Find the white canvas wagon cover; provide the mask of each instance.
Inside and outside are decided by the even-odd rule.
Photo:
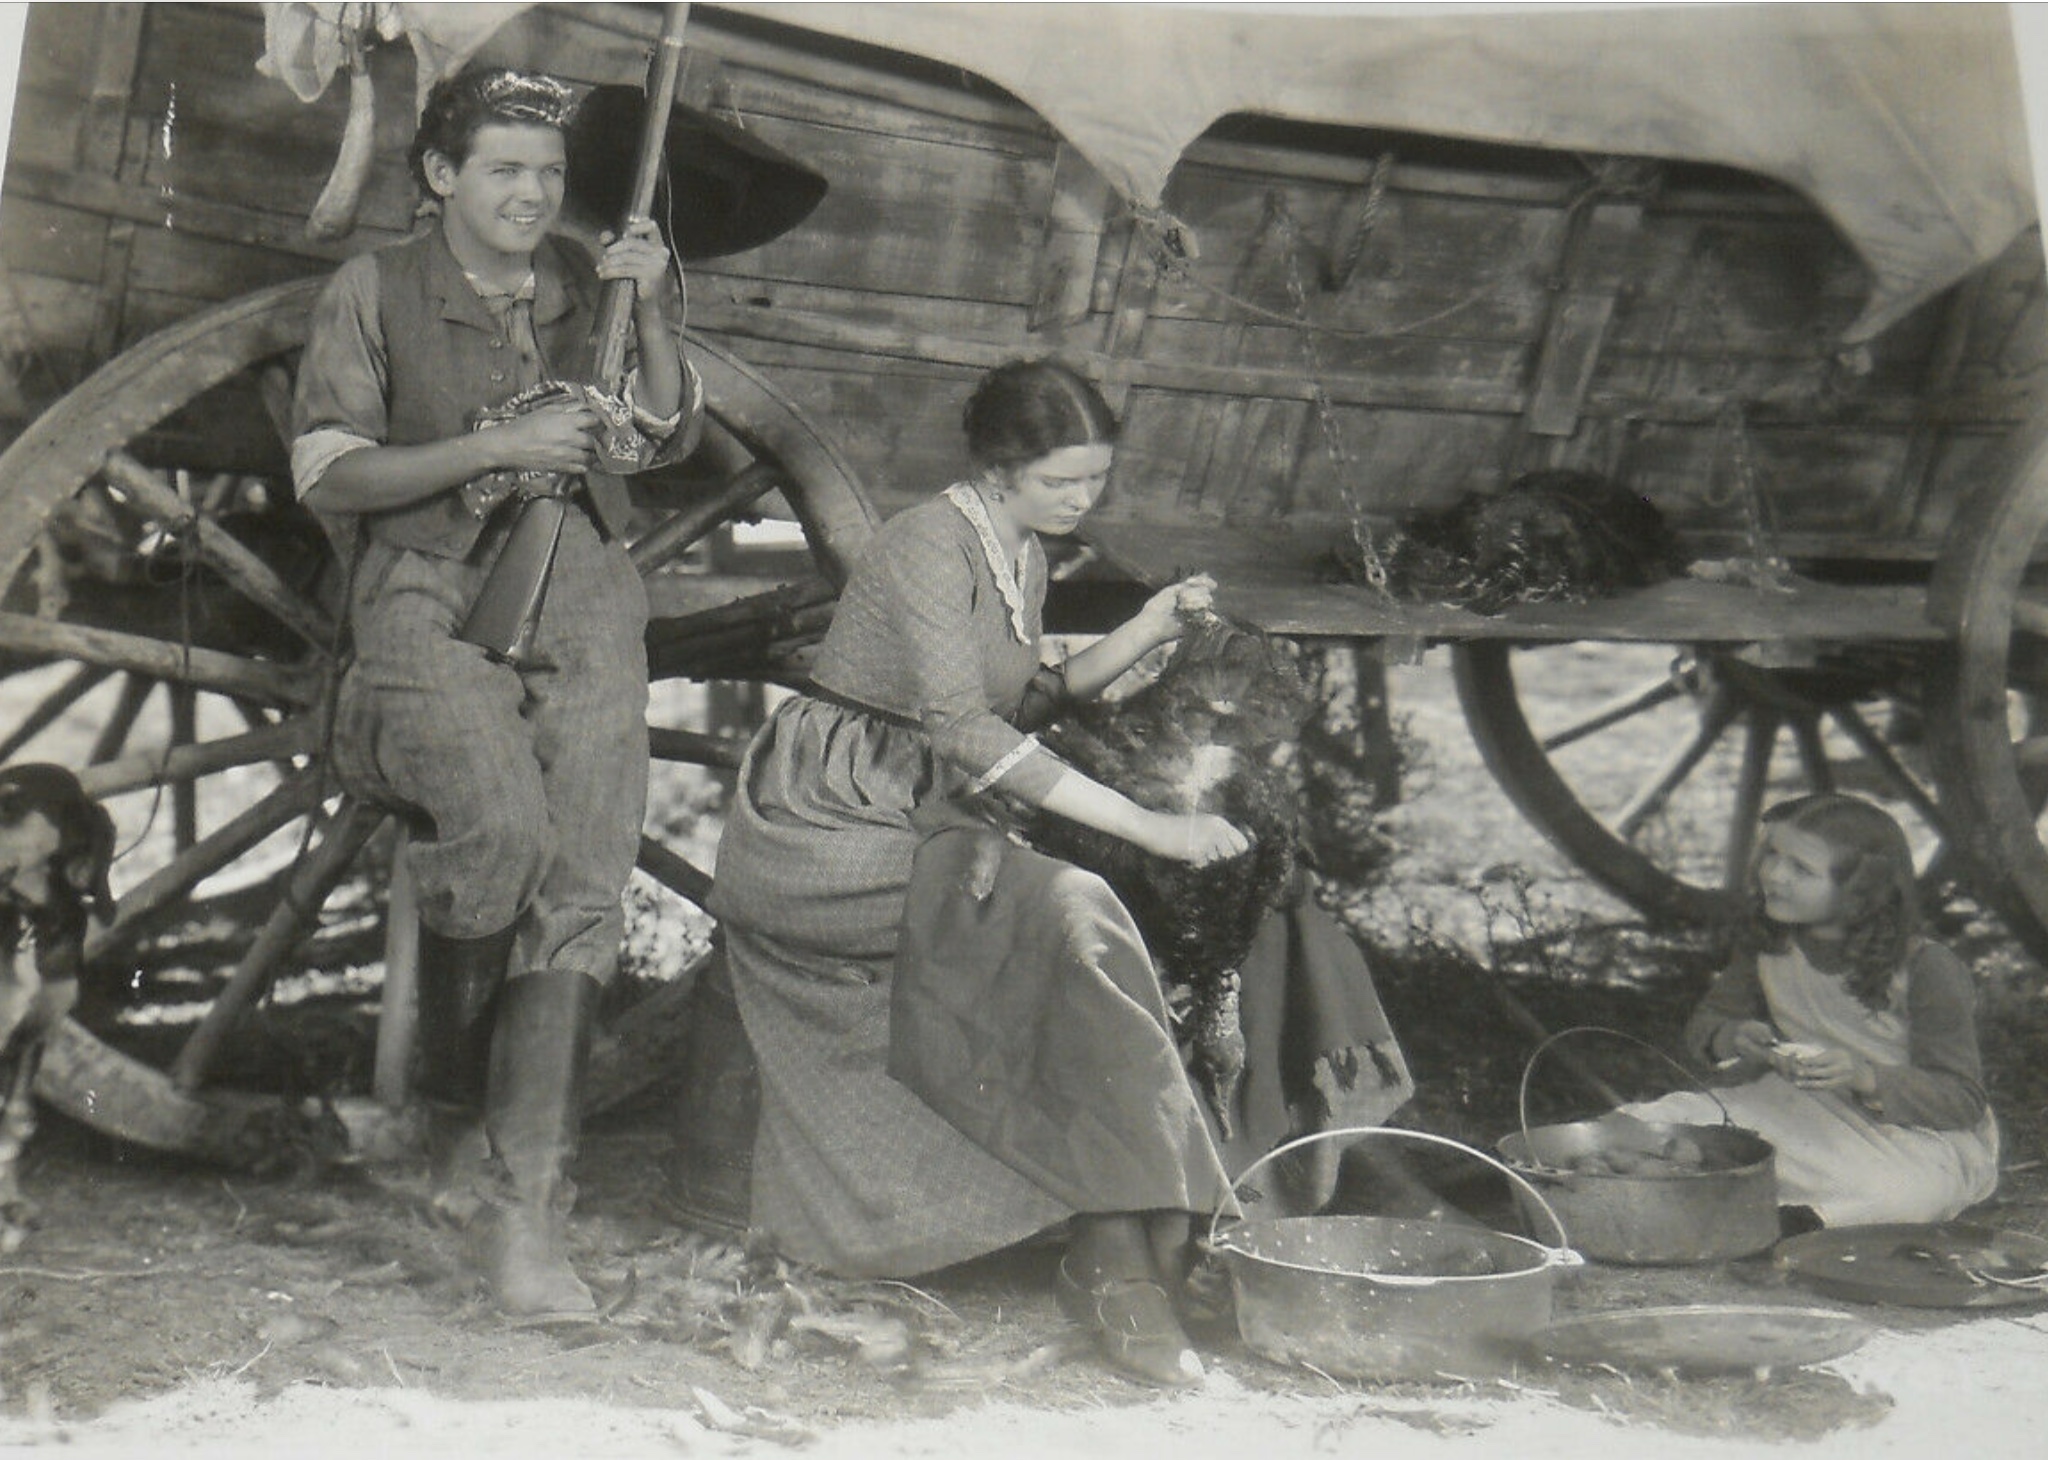
[[[1529,146],[1715,163],[1754,171],[1800,190],[1833,221],[1871,270],[1871,295],[1846,340],[1864,340],[2005,249],[2037,216],[2008,6],[1992,4],[1771,4],[1435,11],[1411,6],[1189,6],[1143,3],[794,3],[742,0],[720,7],[960,66],[997,84],[1033,108],[1136,207],[1157,207],[1182,151],[1222,116],[1244,113]],[[519,5],[381,5],[387,32],[409,32],[426,69],[457,64]],[[272,54],[291,22],[339,5],[272,5]]]

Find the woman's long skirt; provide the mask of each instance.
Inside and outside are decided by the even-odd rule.
[[[927,826],[912,826],[913,808],[943,801],[931,753],[920,732],[800,696],[781,706],[750,747],[720,846],[711,910],[720,918],[741,1016],[761,1073],[761,1113],[752,1174],[752,1227],[781,1253],[850,1276],[910,1276],[1013,1244],[1082,1211],[1209,1210],[1229,1199],[1229,1183],[1174,1048],[1154,969],[1126,912],[1099,880],[981,830],[972,844],[937,836],[916,896],[912,878]],[[899,950],[908,943],[920,984],[958,967],[1032,969],[1033,996],[1056,1016],[1007,1024],[1001,1052],[987,1054],[986,1108],[1009,1109],[1031,1137],[1020,1144],[985,1129],[967,1135],[891,1074],[891,1020]],[[991,873],[983,897],[941,883],[962,870],[951,850],[973,846],[966,859]],[[1038,1135],[1051,1128],[1083,1132],[1066,1150],[1047,1150]],[[898,1041],[896,1068],[913,1070],[925,1061]],[[933,1049],[932,1061],[956,1069],[958,1049]],[[906,905],[918,928],[906,938]]]

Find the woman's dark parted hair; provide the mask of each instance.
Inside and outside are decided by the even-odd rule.
[[[1877,1012],[1889,1009],[1891,984],[1920,930],[1920,911],[1911,846],[1896,820],[1871,802],[1840,793],[1816,793],[1779,803],[1763,813],[1763,824],[1785,826],[1819,838],[1831,849],[1831,872],[1842,897],[1841,919],[1847,931],[1843,946],[1846,987],[1864,1006]],[[1753,918],[1759,947],[1781,952],[1789,945],[1792,929],[1765,916],[1761,892],[1752,876]]]
[[[435,83],[428,93],[407,158],[411,173],[422,194],[431,195],[423,164],[427,152],[440,152],[459,168],[468,158],[479,130],[487,125],[541,125],[566,132],[576,110],[576,96],[567,85],[550,76],[501,68],[470,68]]]
[[[967,402],[962,418],[969,457],[977,468],[1011,468],[1073,445],[1114,444],[1120,428],[1113,411],[1093,384],[1072,368],[1051,360],[1014,360],[994,368],[983,378]]]

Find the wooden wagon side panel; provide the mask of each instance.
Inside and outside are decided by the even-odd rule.
[[[0,204],[0,260],[5,260],[8,308],[0,311],[0,382],[0,423],[24,424],[110,352],[119,330],[118,287],[129,229],[121,221],[57,202],[20,198],[12,190]],[[29,172],[58,177],[111,169],[120,159],[127,90],[135,61],[143,7],[136,5],[80,7],[69,17],[57,7],[36,7],[27,16],[9,147],[10,178]]]
[[[709,260],[689,270],[693,325],[732,343],[766,371],[799,408],[825,423],[863,473],[879,510],[897,511],[960,473],[959,410],[976,374],[1004,358],[1058,347],[1069,337],[1032,328],[1042,289],[1036,265],[1057,197],[1058,142],[1034,113],[990,88],[922,76],[908,63],[831,48],[818,54],[712,28],[683,80],[685,100],[729,118],[830,177],[830,190],[802,228],[736,258]]]

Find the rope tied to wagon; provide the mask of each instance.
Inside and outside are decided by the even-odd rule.
[[[1160,277],[1179,283],[1194,283],[1190,265],[1200,254],[1199,241],[1191,228],[1176,216],[1157,205],[1129,204],[1137,239],[1143,248],[1147,261]]]
[[[1386,206],[1386,196],[1396,159],[1393,151],[1387,150],[1375,161],[1367,180],[1365,197],[1352,228],[1326,273],[1324,285],[1326,292],[1341,292],[1353,277],[1362,258],[1366,245],[1376,230]]]

